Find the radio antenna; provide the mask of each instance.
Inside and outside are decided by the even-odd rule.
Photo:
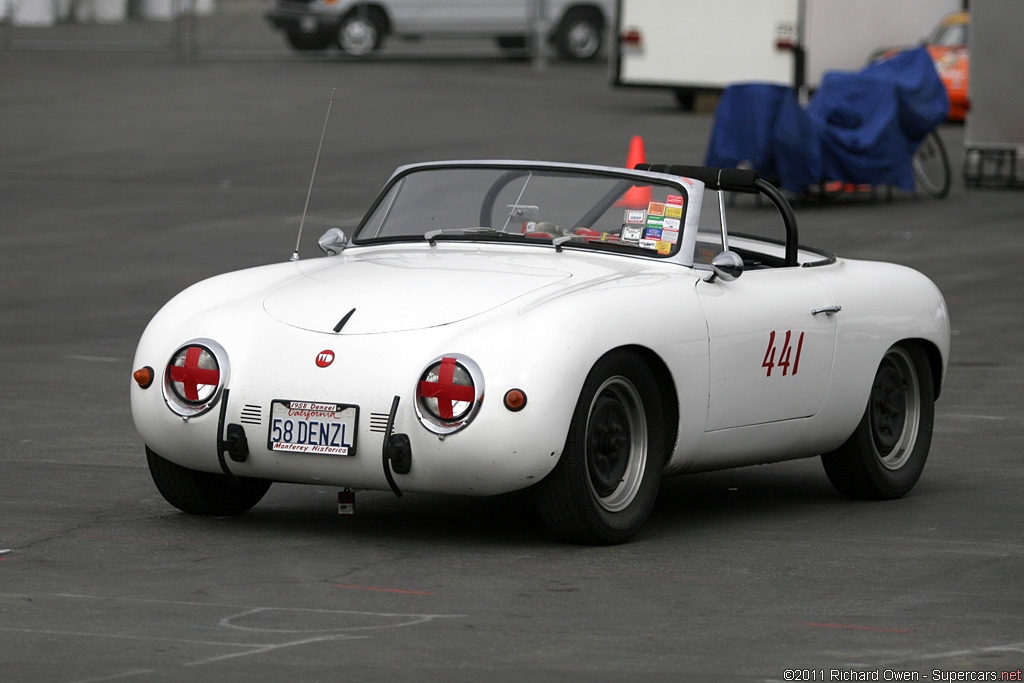
[[[313,186],[324,139],[329,120],[334,99],[337,88],[333,88],[332,92],[315,159],[313,170],[301,219],[295,249],[289,261],[295,261],[299,259],[298,252],[309,202]]]

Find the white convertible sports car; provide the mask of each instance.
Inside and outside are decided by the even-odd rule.
[[[405,492],[491,495],[531,487],[544,522],[563,539],[592,544],[625,542],[641,529],[665,476],[821,455],[829,480],[846,496],[897,498],[912,489],[924,468],[949,351],[949,321],[943,298],[931,280],[905,266],[843,259],[798,244],[796,220],[783,194],[751,170],[642,165],[635,169],[520,161],[452,161],[405,166],[396,171],[350,239],[335,227],[319,239],[326,258],[286,262],[219,276],[192,286],[169,302],[148,325],[137,350],[130,404],[156,486],[169,503],[186,512],[219,515],[242,513],[257,503],[274,481]],[[723,192],[761,193],[779,210],[769,216],[784,240],[728,231]]]

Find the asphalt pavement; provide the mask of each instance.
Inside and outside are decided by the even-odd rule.
[[[262,61],[176,62],[162,54],[0,53],[0,681],[495,681],[691,681],[880,680],[1019,680],[1024,660],[1024,480],[1020,445],[1024,439],[1024,270],[1020,263],[1024,191],[965,188],[959,176],[964,128],[941,128],[954,165],[954,191],[943,201],[896,192],[891,201],[863,194],[796,204],[802,241],[848,257],[887,260],[916,267],[934,280],[947,298],[953,329],[952,361],[937,408],[931,456],[918,487],[898,502],[857,502],[835,494],[816,459],[668,480],[647,525],[632,543],[608,548],[566,546],[549,537],[523,494],[487,499],[360,492],[354,518],[336,515],[336,489],[275,484],[263,502],[241,518],[205,518],[181,514],[164,502],[151,482],[127,402],[134,346],[151,315],[184,286],[218,273],[287,259],[292,252],[328,101],[337,89],[300,253],[313,258],[322,228],[359,217],[395,166],[413,161],[462,158],[521,158],[623,165],[631,136],[641,134],[651,163],[701,163],[713,115],[681,112],[666,92],[610,88],[604,64],[530,66],[504,60]],[[764,211],[741,201],[736,212]]]

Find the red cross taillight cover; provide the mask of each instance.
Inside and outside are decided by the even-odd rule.
[[[226,369],[226,354],[218,344],[209,340],[194,340],[178,348],[172,355],[166,367],[164,375],[164,397],[169,407],[176,413],[186,418],[203,413],[214,405],[225,382]]]
[[[483,400],[484,390],[482,373],[475,362],[462,354],[449,354],[432,360],[421,374],[416,390],[416,412],[422,424],[429,430],[440,435],[450,434],[468,425],[475,416]]]

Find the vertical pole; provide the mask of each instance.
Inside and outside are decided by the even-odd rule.
[[[196,0],[172,0],[172,10],[174,25],[174,36],[173,40],[176,56],[180,61],[194,61],[196,54],[196,43],[197,23]]]
[[[545,0],[530,0],[530,15],[532,32],[531,37],[531,61],[534,71],[543,71],[547,68],[548,62],[546,44],[547,22]]]
[[[8,50],[11,48],[12,28],[14,24],[14,4],[13,0],[0,0],[0,29],[3,33],[2,45],[2,49]]]
[[[189,28],[188,32],[189,36],[188,53],[188,57],[189,61],[195,61],[197,57],[198,41],[198,8],[197,6],[198,0],[186,0],[188,4],[188,22]]]
[[[805,48],[807,11],[806,0],[798,0],[796,44],[794,48],[794,89],[801,102],[806,102],[806,52]]]

